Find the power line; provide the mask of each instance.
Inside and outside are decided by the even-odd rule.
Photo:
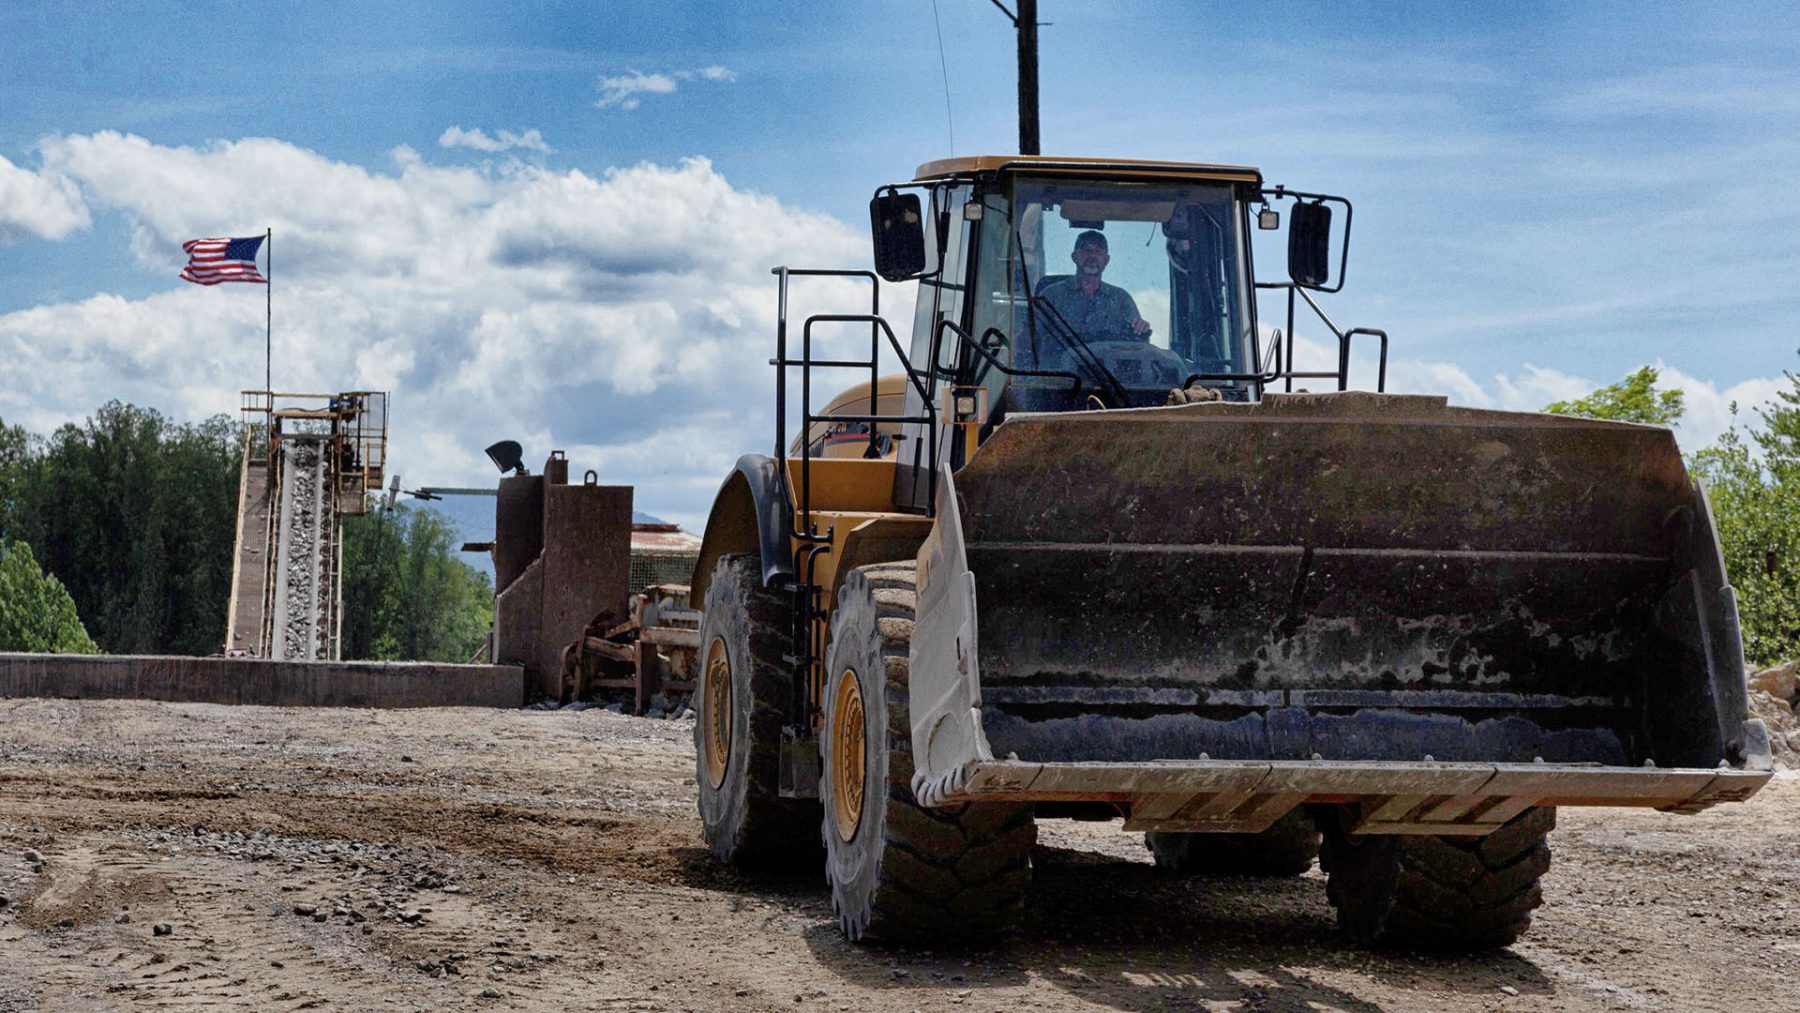
[[[954,139],[954,127],[951,106],[951,97],[947,69],[947,61],[944,48],[938,10],[937,0],[932,0],[933,12],[938,44],[940,52],[940,63],[943,79],[950,147],[950,154],[954,155],[956,150]]]

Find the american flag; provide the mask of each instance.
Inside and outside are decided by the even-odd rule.
[[[224,282],[267,283],[266,279],[258,269],[256,258],[265,237],[257,236],[242,238],[207,238],[191,240],[183,244],[183,248],[189,255],[189,260],[181,274],[182,279],[195,283],[209,286]]]

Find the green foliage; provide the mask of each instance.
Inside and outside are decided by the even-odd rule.
[[[1762,425],[1746,439],[1734,425],[1717,444],[1695,456],[1694,469],[1706,484],[1728,573],[1737,596],[1747,662],[1761,667],[1800,655],[1800,375],[1786,373],[1790,384],[1770,407],[1759,410]]]
[[[341,647],[345,658],[466,662],[482,646],[492,620],[493,589],[487,575],[458,559],[459,537],[448,520],[433,510],[400,505],[393,511],[346,518],[343,546],[344,616]]]
[[[56,577],[43,572],[26,542],[0,542],[0,651],[87,654],[98,653],[98,648],[83,627],[74,602]]]
[[[1659,372],[1656,368],[1646,365],[1617,383],[1599,389],[1584,398],[1555,402],[1545,407],[1547,413],[1616,421],[1675,427],[1685,409],[1683,392],[1679,390],[1656,390]]]
[[[0,426],[0,535],[30,542],[45,570],[58,575],[98,643],[110,653],[210,654],[223,645],[232,560],[240,448],[239,429],[222,414],[195,425],[177,425],[154,411],[110,401],[83,425],[65,425],[46,439],[27,439],[19,429]]]
[[[45,439],[0,422],[0,540],[30,543],[47,579],[88,623],[78,642],[114,653],[203,655],[217,653],[224,644],[234,545],[243,430],[222,414],[195,425],[177,425],[154,411],[111,401],[82,425],[66,425]],[[404,509],[396,514],[346,518],[344,554],[344,657],[466,661],[482,643],[491,618],[492,591],[485,575],[456,558],[457,534],[441,514]],[[10,606],[0,618],[0,645],[5,641]]]
[[[1692,470],[1706,487],[1729,579],[1736,593],[1746,662],[1760,667],[1800,655],[1800,376],[1788,371],[1789,384],[1769,407],[1758,410],[1760,425],[1746,436],[1735,424],[1716,444],[1693,455]],[[1647,365],[1622,380],[1580,399],[1552,403],[1544,411],[1590,418],[1674,426],[1684,411],[1682,391],[1655,389],[1659,371]]]

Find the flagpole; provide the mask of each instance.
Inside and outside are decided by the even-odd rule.
[[[265,388],[270,394],[270,406],[273,407],[272,367],[272,227],[267,227],[265,245],[267,269],[265,275],[266,309],[265,376]]]

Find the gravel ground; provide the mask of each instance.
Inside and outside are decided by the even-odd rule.
[[[1356,950],[1337,941],[1320,874],[1274,882],[1158,875],[1137,836],[1103,825],[1043,821],[1032,898],[1014,934],[989,950],[921,953],[859,948],[841,942],[819,874],[757,880],[719,869],[700,847],[692,790],[691,723],[582,712],[315,710],[155,703],[2,700],[0,717],[0,1011],[145,1009],[520,1010],[1379,1010],[1800,1009],[1800,781],[1785,774],[1749,803],[1686,818],[1633,810],[1563,810],[1551,843],[1557,857],[1534,931],[1510,950],[1471,958]]]

